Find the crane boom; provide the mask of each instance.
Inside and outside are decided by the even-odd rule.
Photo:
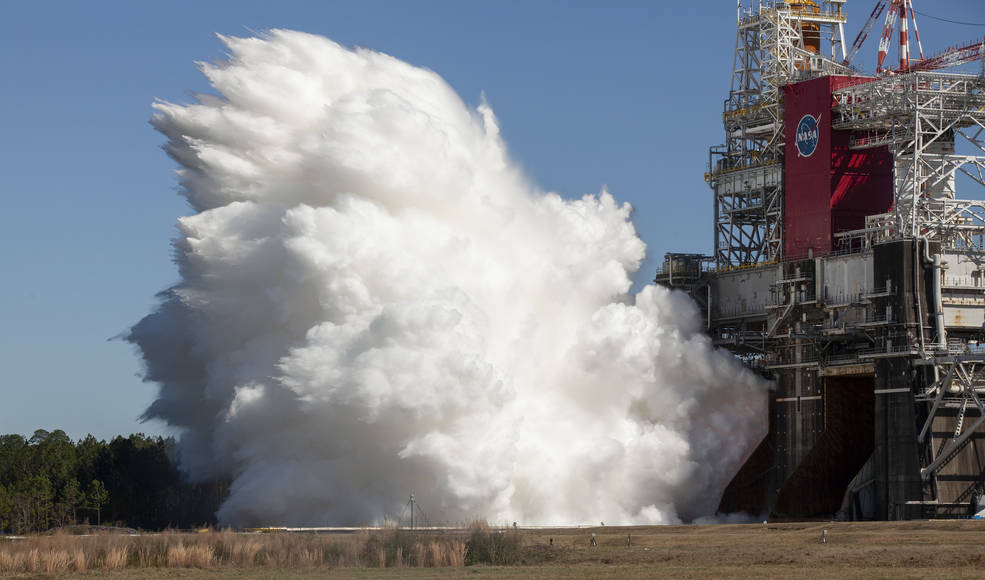
[[[848,66],[857,54],[864,43],[875,22],[877,21],[887,4],[887,0],[878,0],[869,17],[865,24],[853,42],[851,47],[850,52],[843,62]]]
[[[941,69],[968,63],[985,58],[985,39],[980,39],[953,47],[933,56],[911,66],[909,70],[916,71],[928,71]]]

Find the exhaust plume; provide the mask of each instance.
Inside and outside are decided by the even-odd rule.
[[[231,476],[231,494],[217,514],[222,525],[368,524],[397,516],[412,492],[433,522],[460,522],[476,516],[528,524],[613,523],[674,523],[714,513],[721,491],[765,430],[765,384],[702,335],[699,313],[686,296],[652,285],[631,296],[629,275],[640,266],[645,249],[630,221],[631,208],[605,191],[571,201],[533,187],[509,157],[492,110],[485,102],[471,111],[437,74],[367,49],[350,50],[320,36],[275,29],[260,38],[221,37],[230,54],[224,62],[199,64],[217,94],[199,94],[193,104],[154,103],[153,126],[167,137],[166,152],[179,163],[181,191],[196,213],[180,219],[173,249],[182,281],[162,294],[159,308],[135,325],[128,337],[143,353],[147,380],[159,383],[159,396],[143,415],[180,429],[181,467],[194,479]]]

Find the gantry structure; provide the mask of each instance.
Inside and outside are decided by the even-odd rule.
[[[707,180],[715,195],[715,262],[718,269],[782,260],[784,125],[782,103],[782,86],[807,74],[851,74],[851,69],[838,60],[846,57],[844,38],[844,0],[820,2],[778,2],[738,8],[736,39],[730,92],[722,115],[726,138],[724,145],[710,148]],[[822,56],[819,49],[824,41],[831,47],[829,57]]]
[[[922,237],[950,248],[980,252],[985,250],[983,243],[985,208],[980,200],[956,199],[956,176],[965,175],[973,185],[985,188],[985,76],[947,74],[939,72],[912,72],[875,79],[865,79],[834,92],[833,129],[852,131],[851,148],[859,150],[888,146],[894,157],[894,202],[892,214],[868,216],[866,229],[836,234],[845,244],[862,236],[869,245],[893,239],[916,239]],[[966,148],[968,153],[957,153]]]
[[[916,255],[913,262],[927,264],[931,277],[926,319],[933,324],[919,324],[908,336],[895,329],[900,356],[906,357],[920,378],[911,388],[920,426],[916,442],[920,457],[921,498],[908,500],[924,515],[940,515],[945,506],[960,509],[985,493],[985,474],[979,464],[981,452],[966,448],[985,423],[985,351],[982,347],[983,330],[961,322],[968,312],[981,308],[985,291],[985,189],[985,75],[960,75],[920,71],[890,75],[834,91],[833,128],[852,131],[851,147],[856,150],[887,147],[893,154],[893,211],[866,217],[866,228],[836,234],[842,248],[868,248],[897,241],[910,241]],[[965,183],[978,189],[970,200],[957,198],[958,176],[965,176]],[[882,342],[890,341],[891,326],[882,327]]]
[[[765,507],[774,516],[842,515],[851,519],[889,519],[959,515],[985,508],[985,200],[985,40],[965,43],[931,57],[910,58],[908,21],[919,43],[912,0],[878,0],[854,43],[845,43],[846,1],[783,0],[739,8],[730,92],[723,109],[724,144],[711,148],[706,179],[714,194],[714,254],[668,254],[656,282],[687,291],[702,309],[711,338],[776,383],[770,395],[770,433],[728,489],[720,510],[753,512]],[[810,117],[829,141],[828,160],[804,154],[832,183],[819,200],[810,182],[796,172],[805,159],[791,161],[792,125],[807,118],[792,107],[812,108],[802,95],[821,90],[822,111]],[[879,45],[877,74],[864,75],[850,65],[869,31],[884,12],[886,17]],[[887,58],[896,25],[900,25],[899,65],[891,67]],[[980,73],[942,73],[944,66],[980,62]],[[818,228],[819,238],[807,236],[788,226],[792,222]],[[795,213],[806,207],[823,215],[812,222]],[[870,200],[886,197],[880,210]],[[795,104],[791,87],[801,91]]]

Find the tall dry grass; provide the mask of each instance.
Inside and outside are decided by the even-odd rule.
[[[167,566],[174,568],[208,568],[212,566],[215,561],[215,548],[210,545],[198,543],[190,543],[181,542],[167,547],[166,558]]]
[[[484,563],[498,565],[512,565],[519,562],[522,554],[522,535],[515,529],[493,529],[485,521],[477,520],[470,524],[463,564],[468,565],[479,563]]]
[[[105,551],[103,559],[103,568],[109,570],[115,570],[127,567],[130,548],[127,544],[122,546],[113,546]]]
[[[484,528],[482,532],[459,533],[412,532],[400,529],[373,530],[346,535],[328,535],[284,533],[252,534],[222,530],[203,533],[185,533],[169,532],[141,535],[103,534],[84,536],[61,534],[32,536],[14,541],[0,539],[0,575],[26,573],[64,574],[89,570],[109,570],[151,568],[242,568],[265,567],[284,569],[327,567],[457,567],[467,565],[468,547],[484,534],[491,538],[501,532]],[[482,546],[498,544],[495,539],[478,541]]]

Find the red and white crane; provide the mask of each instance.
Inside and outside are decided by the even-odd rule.
[[[882,13],[886,7],[888,0],[878,0],[874,8],[863,27],[855,39],[847,56],[844,61],[844,65],[849,65],[861,48],[874,24]]]
[[[884,24],[879,44],[876,73],[881,74],[936,70],[985,59],[985,39],[959,44],[929,58],[924,56],[912,0],[877,0],[875,5],[867,20],[852,45],[844,64],[849,65],[859,51],[877,20],[886,11]],[[898,20],[900,24],[899,39],[899,66],[896,70],[884,67]],[[912,20],[914,33],[920,58],[911,63],[908,24]]]
[[[884,62],[888,53],[897,20],[900,20],[899,45],[899,56],[900,60],[899,71],[908,71],[910,67],[909,63],[910,49],[908,31],[908,21],[912,20],[914,27],[914,31],[920,55],[922,61],[924,56],[911,0],[892,0],[887,13],[879,46],[876,73],[882,73]]]

